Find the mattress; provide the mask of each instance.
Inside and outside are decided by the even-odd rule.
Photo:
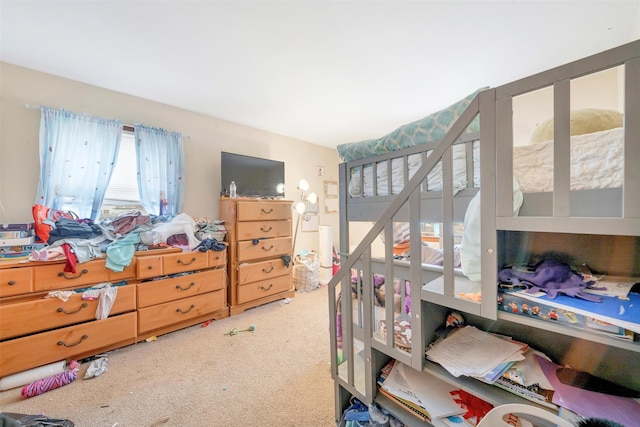
[[[624,131],[622,127],[589,134],[572,136],[570,142],[570,155],[571,159],[570,182],[570,190],[579,190],[622,187],[624,172]],[[523,193],[549,192],[553,190],[553,140],[513,148],[513,171]],[[401,191],[405,182],[403,158],[392,159],[391,193],[388,188],[386,161],[377,163],[377,184],[378,196],[397,194]],[[351,178],[349,184],[349,194],[353,197],[370,197],[374,196],[373,185],[373,167],[369,164],[363,167],[351,169]],[[454,194],[467,186],[466,159],[466,151],[463,145],[455,145],[453,152]],[[442,163],[438,163],[428,175],[428,191],[438,191],[442,190]],[[480,187],[479,142],[474,143],[474,187]],[[421,165],[421,154],[408,155],[408,171],[410,179]],[[364,171],[363,189],[360,177],[361,171]]]
[[[624,131],[622,127],[608,130],[581,135],[572,136],[570,142],[570,190],[579,190],[622,187],[624,172]],[[548,192],[553,191],[553,140],[514,148],[514,156],[513,167],[514,175],[519,182],[523,193]]]

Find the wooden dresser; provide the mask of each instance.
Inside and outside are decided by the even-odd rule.
[[[174,331],[206,320],[228,317],[228,308],[226,300],[226,251],[183,252],[179,249],[170,248],[136,253],[130,265],[121,272],[115,272],[105,267],[105,258],[76,265],[76,274],[64,272],[66,261],[42,262],[0,262],[0,377],[61,360],[79,359],[134,343],[152,336]],[[96,320],[96,310],[99,301],[82,299],[82,290],[106,282],[117,287],[116,298],[106,319]],[[50,292],[76,290],[65,300],[56,297],[42,298]]]
[[[224,220],[229,246],[228,270],[230,283],[229,290],[229,299],[230,315],[238,314],[249,308],[296,295],[292,280],[292,202],[285,200],[237,199],[224,198],[220,200],[220,218]]]
[[[139,340],[168,332],[207,320],[228,317],[227,296],[226,251],[210,251],[206,252],[182,252],[158,255],[153,253],[142,253],[137,259],[137,278],[141,280],[137,285],[137,307],[138,331],[137,336]]]

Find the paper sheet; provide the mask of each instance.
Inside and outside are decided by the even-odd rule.
[[[520,345],[494,336],[471,326],[467,326],[452,334],[445,339],[435,344],[426,354],[431,359],[441,365],[456,377],[461,375],[482,377],[503,362],[523,360],[522,349]]]

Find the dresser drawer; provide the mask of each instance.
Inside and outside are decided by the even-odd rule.
[[[105,260],[95,260],[87,262],[76,264],[76,273],[64,272],[65,263],[59,263],[39,266],[35,268],[34,277],[34,291],[44,291],[76,287],[84,285],[101,283],[109,280],[108,270],[105,266]]]
[[[236,227],[237,231],[237,240],[249,240],[257,238],[263,238],[284,237],[291,236],[291,220],[282,220],[280,221],[259,221],[239,222]]]
[[[163,267],[163,275],[172,274],[182,272],[204,269],[208,267],[208,254],[204,252],[195,251],[197,252],[184,252],[176,254],[164,255],[162,259]]]
[[[98,300],[82,300],[82,293],[76,293],[65,302],[55,298],[45,298],[9,304],[0,305],[0,340],[3,340],[36,332],[88,321],[95,319]],[[109,316],[130,311],[135,311],[136,307],[135,298],[135,285],[126,285],[117,287],[116,298],[110,312]]]
[[[0,297],[4,297],[29,293],[33,291],[33,277],[34,275],[33,268],[29,267],[23,268],[12,268],[0,270]]]
[[[239,262],[241,262],[256,259],[269,258],[289,254],[291,253],[292,245],[291,237],[284,237],[282,238],[278,238],[259,240],[257,244],[254,245],[252,241],[246,241],[238,242],[237,247],[238,252],[237,257]]]
[[[149,278],[153,277],[162,276],[163,272],[162,255],[147,255],[138,257],[136,265],[136,273],[138,278],[141,279]]]
[[[277,258],[272,260],[264,261],[260,262],[243,264],[238,267],[238,283],[240,285],[261,280],[271,279],[271,278],[289,274],[291,271],[291,264],[288,268],[281,259]]]
[[[166,302],[196,295],[221,289],[226,286],[226,277],[225,270],[221,269],[214,269],[178,277],[140,283],[137,285],[138,301],[138,307],[146,307]]]
[[[208,263],[209,267],[214,267],[212,268],[221,267],[226,267],[227,259],[227,250],[219,251],[209,250],[211,251],[207,251],[208,255]]]
[[[0,377],[49,363],[72,358],[78,355],[84,355],[127,340],[135,340],[136,332],[136,312],[119,315],[102,320],[98,320],[51,331],[6,341],[0,343],[0,353],[2,357],[2,364],[0,364]]]
[[[136,278],[137,264],[137,260],[134,256],[129,266],[125,267],[122,272],[117,272],[107,268],[108,276],[107,281],[112,283]]]
[[[237,202],[237,221],[275,220],[292,219],[292,205],[289,203],[265,202]]]
[[[286,275],[256,282],[240,285],[238,286],[237,295],[237,304],[242,304],[268,296],[289,290],[293,288],[291,277],[290,275]]]
[[[209,314],[225,308],[226,306],[226,294],[224,289],[220,289],[212,292],[162,304],[144,308],[138,309],[138,314],[139,334],[155,330],[163,327]]]

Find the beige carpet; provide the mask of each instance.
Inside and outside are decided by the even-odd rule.
[[[0,407],[3,412],[37,414],[70,419],[77,427],[224,426],[301,426],[320,427],[335,426],[333,387],[329,365],[329,323],[327,290],[325,286],[310,292],[300,292],[287,304],[282,300],[249,310],[239,315],[213,322],[206,327],[199,325],[158,337],[156,341],[141,343],[113,351],[109,355],[108,371],[97,378],[82,380],[89,363],[83,364],[77,380],[66,386],[29,399],[21,399],[20,387],[0,393]],[[223,334],[235,327],[246,328],[253,324],[256,328],[254,332],[242,332],[234,336]]]

